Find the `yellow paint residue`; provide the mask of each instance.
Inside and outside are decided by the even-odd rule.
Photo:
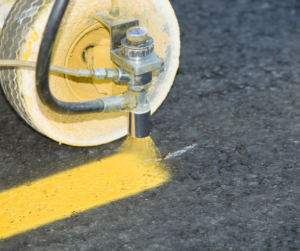
[[[167,181],[170,177],[162,163],[156,160],[158,151],[156,149],[150,138],[140,141],[127,140],[121,152],[117,154],[99,161],[88,164],[30,183],[25,184],[16,188],[0,193],[0,239],[52,222],[91,208],[153,188]],[[142,150],[137,151],[142,146],[147,146]]]
[[[29,58],[31,54],[32,47],[32,43],[37,41],[39,37],[38,33],[37,32],[33,32],[31,35],[30,40],[28,42],[28,47],[24,55],[24,60],[27,61],[28,61]]]
[[[19,68],[20,81],[18,82],[24,98],[24,106],[35,128],[42,133],[56,141],[66,144],[80,146],[89,146],[107,143],[125,136],[127,131],[126,126],[127,122],[125,113],[115,114],[116,113],[104,114],[96,113],[67,115],[54,112],[41,102],[36,91],[35,80],[35,72]],[[150,36],[155,39],[155,50],[165,61],[164,71],[158,77],[154,77],[152,83],[147,91],[152,113],[156,110],[165,98],[173,82],[178,67],[179,49],[179,31],[177,21],[172,8],[168,0],[142,0],[136,1],[124,0],[119,2],[120,9],[133,15],[140,21],[140,25],[147,28]],[[88,46],[100,46],[101,40],[110,38],[109,30],[92,17],[94,13],[110,9],[110,0],[105,1],[77,0],[70,1],[55,42],[51,64],[78,69],[85,69],[88,65],[84,62],[83,51]],[[50,86],[54,96],[63,101],[74,102],[92,100],[105,95],[100,93],[106,91],[101,89],[101,84],[93,84],[92,79],[86,78],[79,79],[74,77],[50,73]],[[32,34],[35,30],[39,36],[38,41],[32,44],[29,60],[36,61],[44,28],[52,8],[53,2],[46,1],[44,7],[40,11],[36,21],[32,26],[28,27],[27,41],[29,41]],[[112,95],[119,95],[127,90],[127,85],[113,84]],[[28,42],[20,44],[20,58],[24,58],[24,53],[28,54]]]

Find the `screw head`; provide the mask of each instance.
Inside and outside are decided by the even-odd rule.
[[[137,26],[133,27],[132,27],[127,30],[126,37],[129,43],[133,45],[138,45],[143,43],[147,40],[148,36],[148,32],[146,28],[141,27]]]

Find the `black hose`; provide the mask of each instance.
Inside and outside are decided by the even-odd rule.
[[[99,99],[90,101],[80,102],[67,102],[56,99],[52,94],[50,89],[49,82],[49,70],[53,47],[58,30],[65,11],[67,7],[69,0],[56,0],[48,21],[43,37],[38,57],[36,72],[36,84],[39,96],[43,103],[50,108],[56,112],[69,114],[80,113],[101,112],[104,110],[104,106],[103,102]]]

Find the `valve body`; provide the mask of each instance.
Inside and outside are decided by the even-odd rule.
[[[128,135],[135,138],[144,138],[150,135],[151,131],[151,111],[149,103],[147,99],[147,95],[146,91],[149,85],[152,80],[152,71],[146,70],[140,74],[132,73],[132,72],[128,74],[131,76],[128,87],[131,91],[136,97],[137,101],[137,106],[133,110],[129,111],[128,116]],[[125,58],[127,62],[138,63],[142,64],[145,59],[149,59],[151,57],[154,50],[154,42],[153,38],[149,37],[146,29],[142,27],[136,26],[128,29],[126,33],[126,37],[121,40],[121,56]]]

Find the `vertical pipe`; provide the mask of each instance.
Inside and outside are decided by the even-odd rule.
[[[111,0],[111,4],[110,15],[115,16],[113,17],[118,17],[120,13],[120,10],[118,6],[118,0]]]
[[[113,10],[118,8],[118,0],[111,0],[111,9]]]

